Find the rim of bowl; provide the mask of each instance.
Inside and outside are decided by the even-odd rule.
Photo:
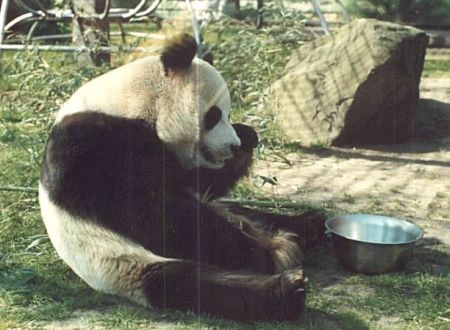
[[[384,245],[404,245],[414,243],[418,241],[423,238],[423,229],[419,226],[411,222],[405,220],[392,217],[378,215],[372,214],[365,214],[362,213],[358,214],[351,214],[341,215],[335,216],[326,220],[325,223],[326,230],[337,236],[356,242],[361,243],[375,244]],[[337,232],[333,230],[329,227],[329,222],[336,219],[341,218],[348,218],[346,217],[357,218],[362,216],[367,217],[371,217],[383,219],[389,219],[408,224],[410,226],[417,228],[418,234],[416,238],[411,240],[399,242],[382,242],[363,240],[359,240]]]

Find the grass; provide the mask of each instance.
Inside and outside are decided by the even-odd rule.
[[[425,77],[430,78],[428,77],[437,78],[450,78],[450,59],[448,58],[446,59],[432,59],[426,60],[424,66],[423,77]]]
[[[83,283],[58,257],[46,236],[40,216],[36,193],[26,189],[21,191],[0,190],[0,329],[33,329],[53,324],[62,327],[78,322],[81,328],[130,329],[144,329],[164,327],[172,329],[222,328],[231,329],[336,329],[449,329],[450,312],[448,308],[450,280],[449,248],[442,245],[428,245],[419,249],[413,261],[402,273],[374,276],[356,275],[343,270],[332,257],[329,240],[308,254],[305,266],[310,277],[307,314],[299,323],[276,323],[248,325],[204,317],[198,318],[192,314],[146,310],[121,299],[96,292]],[[3,58],[0,76],[0,187],[17,187],[36,188],[43,148],[55,113],[62,103],[79,85],[110,68],[76,68],[71,55],[31,53],[9,53]],[[217,66],[229,84],[236,109],[233,119],[245,121],[257,127],[262,137],[261,154],[283,160],[284,151],[303,151],[280,139],[273,119],[259,111],[266,98],[264,90],[281,72],[290,50],[305,41],[299,21],[286,19],[283,26],[273,26],[257,31],[251,25],[234,26],[224,22],[211,26],[204,38],[213,45]],[[275,177],[260,177],[259,185],[248,182],[240,183],[232,197],[243,199],[268,198],[261,193],[260,185],[278,184]],[[434,76],[446,75],[450,70],[447,61],[426,61],[425,73]],[[384,206],[382,201],[374,200],[374,209],[382,210]],[[348,204],[354,203],[354,195],[343,195]],[[448,199],[448,193],[442,192],[437,196],[440,201]],[[274,211],[281,212],[280,201],[275,201]],[[332,204],[327,207],[332,214]]]

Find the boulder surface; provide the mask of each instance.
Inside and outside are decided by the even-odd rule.
[[[304,45],[294,51],[280,78],[271,87],[268,107],[273,110],[284,134],[288,138],[299,142],[304,145],[328,145],[347,146],[371,143],[392,143],[404,141],[413,135],[415,111],[419,96],[419,84],[423,67],[428,37],[423,31],[408,26],[368,19],[358,19],[344,26],[334,33]]]

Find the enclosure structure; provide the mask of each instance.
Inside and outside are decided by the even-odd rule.
[[[155,51],[144,47],[133,47],[125,45],[126,34],[146,38],[151,36],[144,33],[125,31],[124,24],[139,22],[155,16],[155,12],[163,0],[140,0],[134,8],[113,8],[110,0],[77,0],[70,2],[70,6],[66,9],[56,8],[49,8],[40,0],[31,1],[34,6],[22,0],[3,0],[0,9],[0,51],[5,50],[22,50],[30,48],[47,51],[59,51],[83,53],[88,51],[95,63],[102,57],[106,60],[111,52],[124,51]],[[46,23],[59,23],[72,24],[72,34],[47,34],[36,36],[35,32],[39,24]],[[195,7],[191,0],[185,0],[186,6],[191,14],[193,32],[198,44],[201,44],[200,29]],[[314,11],[317,15],[324,33],[329,34],[330,30],[318,0],[309,0]],[[118,24],[122,41],[122,46],[111,46],[110,41],[110,24]],[[29,25],[25,30],[26,34],[25,38],[6,40],[5,35],[24,25]],[[13,2],[26,12],[7,22],[7,14]],[[263,23],[264,0],[256,0],[256,7],[257,15],[256,24],[260,28]],[[216,8],[219,15],[222,15],[226,0],[217,0]],[[68,45],[50,44],[50,42],[72,39],[72,43]],[[235,0],[236,12],[240,12],[240,0]],[[206,10],[211,10],[208,0],[204,1],[195,1],[195,5],[202,2],[207,2]],[[334,1],[344,9],[344,15],[349,18],[340,0]]]

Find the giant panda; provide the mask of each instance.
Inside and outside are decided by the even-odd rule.
[[[216,200],[227,193],[241,177],[248,173],[252,160],[252,153],[258,141],[257,133],[249,126],[230,123],[230,95],[224,79],[212,65],[195,56],[197,47],[193,37],[183,34],[169,41],[160,56],[151,56],[122,66],[92,80],[81,87],[66,101],[57,114],[45,149],[39,185],[39,199],[42,217],[49,237],[58,254],[71,269],[91,287],[102,292],[123,296],[139,304],[153,308],[186,311],[243,321],[292,320],[299,318],[305,303],[305,280],[302,267],[302,249],[314,240],[323,227],[323,214],[309,213],[295,217],[269,215],[231,205],[225,205]],[[305,231],[312,222],[314,230]]]

